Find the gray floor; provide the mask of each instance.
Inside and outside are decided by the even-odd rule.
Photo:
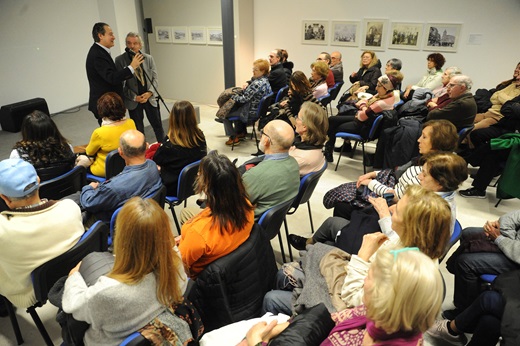
[[[362,173],[361,154],[357,152],[353,159],[343,158],[336,172],[334,171],[335,163],[330,165],[322,177],[311,199],[312,212],[315,229],[328,217],[332,215],[332,210],[326,210],[321,202],[326,191],[342,183],[355,180]],[[487,199],[466,199],[456,196],[457,210],[457,218],[463,227],[480,226],[487,220],[494,220],[501,215],[520,207],[520,202],[516,199],[503,201],[497,208],[493,208],[496,202],[495,189],[489,187]],[[223,143],[227,140],[224,134],[222,125],[213,121],[217,109],[215,105],[194,104],[200,107],[201,122],[200,126],[204,132],[210,149],[216,149],[227,155],[232,159],[237,158],[242,162],[251,157],[250,154],[256,152],[255,142],[248,139],[232,150]],[[92,130],[97,127],[97,122],[84,105],[78,112],[66,114],[58,114],[53,117],[63,135],[70,140],[73,145],[87,144]],[[26,345],[42,345],[43,341],[29,315],[23,309],[18,309],[17,313]],[[311,235],[309,220],[306,206],[302,205],[293,216],[288,216],[289,232],[307,236]],[[56,344],[60,344],[61,340],[59,327],[55,320],[56,308],[48,303],[38,311],[49,333]],[[11,133],[0,131],[0,158],[7,158],[14,143],[21,138],[20,133]],[[7,318],[0,318],[0,345],[16,345],[10,323]],[[453,289],[453,277],[448,273],[442,263],[440,267],[447,285],[447,293],[443,308],[450,308]],[[278,262],[282,263],[277,239],[273,239],[272,244],[276,254]],[[462,185],[463,189],[470,187],[471,177]],[[196,197],[191,197],[188,203],[194,206]],[[167,119],[167,112],[162,108],[162,118]],[[370,143],[369,147],[373,150],[374,145]],[[171,109],[172,101],[167,105]]]

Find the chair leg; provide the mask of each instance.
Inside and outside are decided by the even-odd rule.
[[[293,259],[293,258],[291,246],[289,242],[289,234],[287,222],[286,218],[284,218],[284,222],[286,237],[286,241],[288,246],[289,258],[292,263]]]
[[[355,151],[359,142],[357,141],[355,141],[354,146],[352,148],[351,155],[350,153],[350,158],[354,158],[353,157],[355,153]]]
[[[16,337],[17,343],[19,345],[23,344],[24,340],[20,330],[15,311],[13,307],[12,303],[2,296],[1,298],[4,302],[6,308],[8,312],[12,327]]]
[[[48,346],[52,346],[54,345],[43,324],[36,311],[34,306],[32,306],[27,309],[27,311],[31,316],[40,333],[44,340],[46,345]]]
[[[336,172],[339,165],[340,160],[342,155],[345,144],[345,141],[344,141],[342,146],[341,149],[337,162],[335,169]]]
[[[179,235],[181,235],[181,229],[179,224],[178,219],[176,215],[174,207],[171,205],[169,205],[174,221]]]
[[[496,208],[500,203],[502,199],[499,199],[495,205],[494,207]]]
[[[283,244],[282,237],[280,230],[278,232],[278,236],[280,247],[283,263],[286,263],[286,258]]]
[[[364,160],[366,159],[364,159],[365,157],[365,153],[364,142],[360,143],[362,144],[362,162],[363,166],[364,174],[366,174],[366,168]]]
[[[310,201],[307,201],[309,217],[310,220],[311,230],[312,235],[314,232],[312,216],[311,210]]]
[[[254,135],[255,143],[257,148],[257,152],[259,152],[260,151],[259,146],[259,140],[258,142],[256,131],[255,125],[253,122],[253,128],[251,138],[252,139],[254,133]]]

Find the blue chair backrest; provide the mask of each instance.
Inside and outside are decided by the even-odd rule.
[[[181,171],[179,175],[177,191],[177,200],[182,201],[195,194],[194,189],[194,183],[197,176],[198,171],[201,160],[198,160],[184,167]]]
[[[277,94],[274,103],[279,102],[288,94],[288,90],[289,86],[285,86],[279,90]]]
[[[309,173],[302,177],[300,181],[300,185],[298,195],[296,196],[292,207],[297,208],[299,204],[306,203],[310,198],[321,176],[322,176],[328,165],[326,161],[322,168],[318,171]]]
[[[142,346],[151,345],[150,341],[144,337],[141,333],[137,332],[134,332],[126,338],[123,341],[120,345],[121,346]]]
[[[259,102],[256,114],[256,119],[263,117],[267,114],[268,108],[272,103],[274,97],[274,93],[269,93],[269,94],[263,97]]]
[[[368,136],[368,140],[370,140],[374,139],[377,133],[378,127],[379,129],[380,124],[383,119],[383,115],[381,114],[379,114],[374,121],[371,128]]]
[[[271,239],[275,237],[278,233],[284,220],[288,210],[290,209],[293,204],[293,199],[290,200],[269,209],[263,213],[258,222],[258,223],[266,232],[268,238]]]
[[[64,197],[81,190],[84,185],[86,185],[86,169],[82,166],[77,166],[68,172],[55,178],[41,183],[39,190],[40,197],[49,199],[58,200]]]

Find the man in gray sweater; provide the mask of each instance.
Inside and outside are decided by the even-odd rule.
[[[447,262],[447,267],[449,271],[455,275],[454,302],[456,309],[448,311],[446,318],[451,319],[461,312],[473,302],[480,293],[480,289],[478,280],[480,275],[485,274],[499,274],[520,268],[520,209],[506,214],[495,221],[487,221],[483,228],[479,227],[472,227],[464,229],[462,232],[461,244],[482,234],[491,241],[489,252],[464,252],[457,250]],[[494,249],[492,244],[497,245]]]

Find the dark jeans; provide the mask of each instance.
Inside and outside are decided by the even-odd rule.
[[[262,314],[269,312],[276,314],[282,313],[291,316],[292,314],[292,291],[294,287],[289,282],[287,276],[283,273],[283,269],[281,269],[276,273],[275,285],[275,289],[270,291],[264,296],[262,308]]]
[[[354,128],[354,122],[355,116],[351,115],[340,115],[334,116],[329,117],[329,128],[327,134],[329,139],[326,145],[329,149],[335,147],[336,135],[337,132],[353,132],[349,130]]]
[[[135,123],[137,130],[144,134],[144,125],[143,121],[144,117],[144,110],[146,113],[147,118],[152,127],[156,137],[157,142],[161,142],[164,140],[165,136],[158,107],[155,107],[150,104],[150,101],[143,104],[139,103],[135,109],[129,111],[130,117]]]
[[[328,217],[312,236],[313,240],[316,242],[331,244],[333,245],[336,239],[337,233],[344,227],[349,224],[350,221],[340,217]]]
[[[499,175],[503,169],[509,155],[511,149],[497,150],[491,150],[490,143],[484,143],[477,148],[472,154],[465,159],[468,163],[475,167],[479,166],[476,176],[471,185],[481,191],[485,191],[487,187],[495,176]]]
[[[246,133],[247,125],[241,121],[236,121],[232,122],[226,118],[223,120],[226,136],[235,137],[236,135]]]
[[[483,144],[490,141],[490,139],[499,137],[509,131],[500,127],[496,126],[489,126],[491,127],[476,130],[472,131],[469,135],[472,142],[475,148],[479,148]]]
[[[465,309],[470,306],[475,299],[479,296],[480,290],[478,279],[481,274],[493,274],[497,275],[506,272],[520,268],[520,266],[509,259],[502,253],[481,252],[479,253],[461,253],[455,252],[449,260],[448,271],[455,275],[454,286],[454,305],[459,309]],[[483,232],[483,228],[473,227],[463,229],[461,241],[470,234]]]
[[[467,333],[472,333],[473,335],[469,345],[474,346],[495,346],[500,336],[501,319],[504,311],[504,300],[501,294],[495,291],[485,291],[466,309],[455,318],[455,324],[458,330]]]

